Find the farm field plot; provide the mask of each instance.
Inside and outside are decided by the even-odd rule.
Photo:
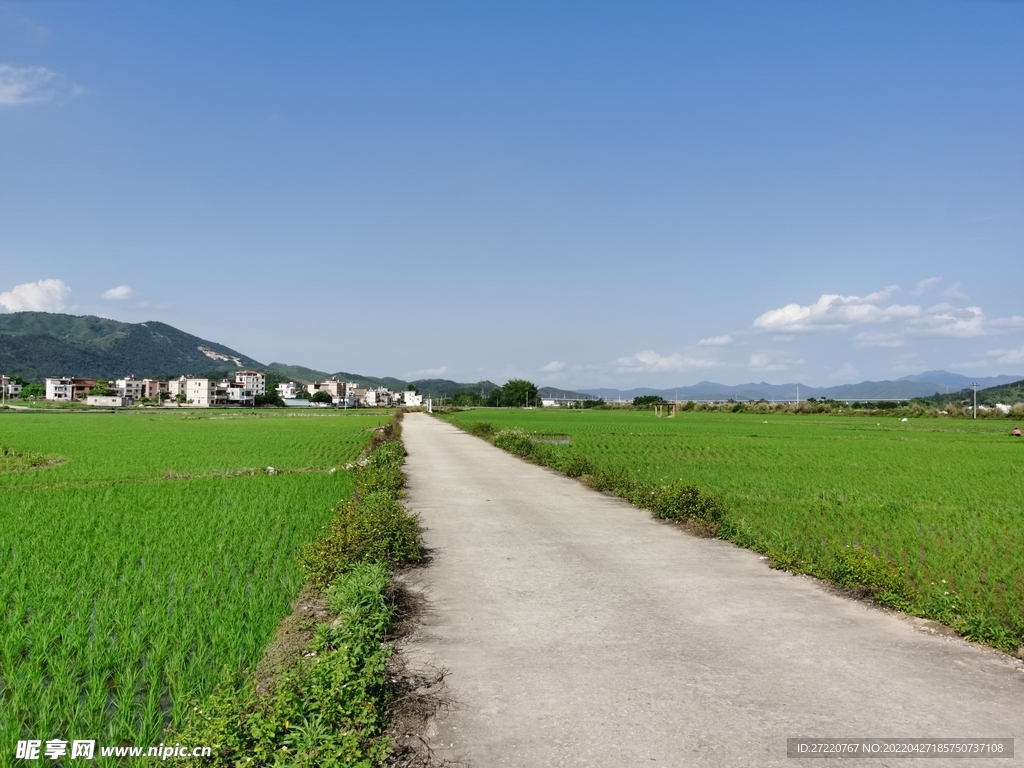
[[[164,727],[181,723],[190,700],[203,698],[223,675],[236,675],[257,661],[302,584],[295,553],[322,530],[335,506],[352,492],[344,465],[356,458],[370,439],[369,430],[385,422],[391,414],[292,414],[211,411],[207,413],[43,414],[1,414],[0,423],[0,491],[0,765],[10,764],[17,739],[95,739],[103,744],[157,744]]]
[[[672,419],[655,417],[651,411],[576,411],[487,409],[456,413],[446,417],[465,426],[483,420],[498,429],[520,427],[545,441],[545,449],[557,455],[582,454],[606,471],[625,469],[634,480],[660,485],[679,480],[696,483],[714,492],[727,508],[729,516],[766,550],[780,552],[797,561],[821,563],[839,548],[860,547],[899,566],[930,614],[941,615],[944,609],[977,622],[998,621],[1019,640],[1024,634],[1024,442],[1010,437],[1007,422],[924,419],[910,422],[855,416],[696,413],[682,412]]]

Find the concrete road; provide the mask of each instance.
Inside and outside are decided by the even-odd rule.
[[[410,506],[419,513],[433,562],[414,574],[429,603],[422,625],[402,648],[412,663],[445,668],[453,709],[436,717],[430,736],[437,756],[478,768],[569,766],[850,766],[1024,765],[1024,672],[1021,664],[1002,654],[927,630],[923,624],[828,592],[815,581],[772,570],[755,554],[724,542],[698,538],[652,519],[646,512],[516,458],[425,414],[410,414],[404,422]],[[1014,737],[1015,759],[796,759],[786,758],[786,737]]]

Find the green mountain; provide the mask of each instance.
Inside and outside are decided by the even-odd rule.
[[[132,324],[91,316],[78,316],[38,312],[0,313],[0,371],[6,375],[18,375],[32,381],[40,381],[45,377],[74,376],[111,378],[132,375],[143,377],[162,377],[246,368],[265,368],[261,363],[228,347],[196,337],[163,323],[154,321]]]
[[[415,385],[421,394],[431,397],[451,397],[463,392],[476,392],[486,398],[488,394],[499,386],[487,380],[474,383],[461,383],[449,380],[439,379],[421,379],[410,383]]]
[[[1024,402],[1024,380],[1003,384],[977,390],[977,401],[979,405],[993,406],[998,403],[1011,405]],[[973,403],[974,394],[972,389],[968,387],[954,393],[942,394],[937,394],[928,399],[941,403],[948,402]]]
[[[290,381],[305,384],[322,381],[331,377],[330,373],[325,372],[297,365],[290,365],[276,362],[272,362],[266,368],[269,373],[276,374],[276,378],[282,381]]]
[[[391,377],[373,377],[341,371],[333,374],[301,366],[273,362],[268,366],[225,346],[186,333],[166,324],[154,321],[132,324],[97,317],[35,312],[0,313],[0,374],[20,376],[31,381],[41,381],[47,377],[70,376],[113,378],[129,375],[161,378],[180,375],[225,376],[243,367],[266,371],[271,390],[278,382],[291,380],[306,383],[332,378],[355,382],[364,387],[387,387],[400,392],[413,382],[423,395],[431,397],[450,396],[466,391],[483,392],[484,396],[497,386],[491,382],[461,383],[440,379],[427,379],[411,382]]]

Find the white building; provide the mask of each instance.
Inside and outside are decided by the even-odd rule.
[[[191,378],[186,380],[186,403],[196,407],[207,407],[224,406],[228,404],[228,394],[225,387],[210,379]]]
[[[142,380],[130,377],[117,380],[114,383],[114,387],[121,397],[129,399],[134,402],[142,398],[145,385]]]
[[[295,399],[297,398],[297,394],[302,388],[294,382],[287,382],[277,385],[276,390],[277,395],[284,400]]]
[[[253,389],[237,381],[233,382],[224,381],[217,386],[224,389],[226,393],[228,404],[246,407],[250,407],[254,406],[255,393]]]
[[[5,376],[0,376],[0,397],[7,399],[18,397],[22,389],[22,385],[12,382],[11,379]]]
[[[187,395],[187,386],[188,378],[184,376],[177,379],[172,379],[167,382],[167,390],[172,399],[179,395]]]
[[[127,398],[119,396],[96,396],[90,395],[85,398],[86,405],[109,407],[127,407],[132,405],[132,401]]]
[[[402,404],[407,407],[418,407],[422,405],[422,395],[410,390],[401,393],[402,400]]]
[[[73,398],[73,385],[70,378],[47,378],[45,381],[46,394],[45,396],[46,400],[63,401],[71,401]]]
[[[244,370],[236,372],[235,381],[252,390],[255,396],[266,395],[266,375],[261,372],[249,370]]]

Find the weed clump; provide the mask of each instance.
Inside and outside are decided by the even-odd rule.
[[[534,452],[535,444],[529,434],[520,428],[515,427],[502,430],[496,433],[491,440],[495,446],[521,457],[525,458],[530,456]]]
[[[873,596],[880,593],[899,596],[906,592],[906,580],[900,569],[887,560],[879,557],[861,548],[853,547],[846,547],[836,551],[834,562],[829,570],[828,575],[834,583],[847,588],[859,588],[867,591]]]
[[[362,562],[382,563],[393,566],[419,562],[422,558],[417,517],[400,502],[405,480],[401,468],[405,453],[402,443],[394,438],[379,445],[368,457],[367,461],[353,471],[354,494],[337,508],[326,536],[304,547],[300,555],[300,565],[306,578],[318,588],[325,588],[355,565]]]
[[[317,627],[313,656],[284,675],[266,697],[259,694],[252,679],[240,688],[227,680],[219,685],[204,706],[195,708],[189,725],[175,737],[189,743],[214,745],[214,755],[201,762],[212,766],[259,765],[318,766],[368,768],[384,763],[390,751],[388,740],[384,735],[388,719],[388,690],[385,680],[386,664],[393,650],[383,642],[392,620],[386,592],[391,572],[381,564],[357,564],[333,585],[328,594],[330,608],[338,611],[337,621]]]
[[[467,426],[466,431],[473,435],[480,437],[487,438],[491,437],[495,431],[493,425],[487,422],[477,421]]]
[[[673,520],[694,520],[705,524],[721,523],[725,516],[725,508],[713,494],[692,483],[677,482],[655,489],[648,507],[659,518]]]

